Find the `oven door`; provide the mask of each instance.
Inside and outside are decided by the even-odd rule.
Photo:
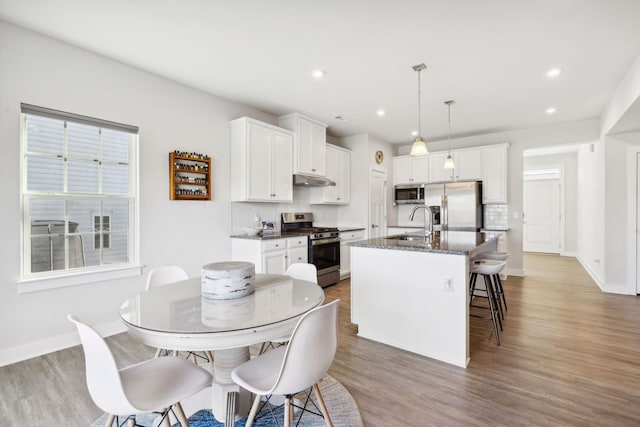
[[[309,256],[309,262],[315,265],[318,275],[318,284],[323,287],[338,283],[340,279],[339,275],[340,263],[340,238],[328,238],[324,239],[311,240],[311,246]]]

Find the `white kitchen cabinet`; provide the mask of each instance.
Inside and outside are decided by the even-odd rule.
[[[320,187],[312,187],[310,190],[310,204],[349,204],[350,200],[350,172],[351,154],[350,150],[328,144],[326,145],[326,177],[336,183],[336,186]]]
[[[429,182],[431,183],[446,182],[454,180],[454,170],[448,169],[444,169],[444,164],[448,154],[448,152],[433,152],[428,155],[429,161]]]
[[[507,156],[508,144],[499,144],[501,145],[489,146],[482,148],[482,160],[483,204],[500,203],[507,203]]]
[[[429,155],[425,156],[397,156],[393,158],[393,163],[394,185],[402,184],[425,183],[429,182]]]
[[[429,183],[457,181],[460,180],[482,180],[482,161],[481,150],[477,149],[470,149],[468,150],[456,150],[452,151],[452,156],[454,160],[455,169],[444,169],[444,164],[449,152],[438,152],[429,154]]]
[[[279,125],[294,132],[293,169],[294,173],[304,174],[318,176],[325,176],[326,172],[326,160],[325,156],[326,144],[326,131],[327,125],[298,113],[294,113],[279,117]]]
[[[233,261],[245,261],[255,263],[256,273],[284,274],[290,265],[294,263],[308,263],[308,236],[307,235],[285,238],[263,239],[231,238],[231,256]]]
[[[340,278],[343,279],[350,276],[351,259],[350,255],[350,251],[351,247],[347,244],[350,242],[362,240],[364,239],[365,230],[354,230],[352,231],[340,232],[341,245],[340,246]]]
[[[246,117],[231,121],[231,201],[278,202],[292,202],[293,198],[292,168],[293,154],[293,133],[287,130]]]

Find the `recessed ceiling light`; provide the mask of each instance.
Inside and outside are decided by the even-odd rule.
[[[553,114],[557,113],[555,112],[557,111],[555,107],[550,107],[548,108],[547,108],[545,112],[550,115]]]
[[[338,116],[334,116],[334,119],[344,122],[347,122],[347,119],[340,115],[336,115]]]
[[[318,69],[317,69],[312,72],[312,76],[317,79],[319,79],[323,78],[325,74],[326,74],[324,70]]]
[[[377,115],[381,117],[385,115],[386,114],[385,110],[381,109],[379,109],[376,113]]]
[[[556,77],[561,74],[562,70],[559,68],[552,68],[546,73],[547,77],[554,78],[552,77]]]

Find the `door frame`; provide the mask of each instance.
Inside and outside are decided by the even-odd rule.
[[[367,238],[371,238],[372,212],[371,201],[372,187],[371,182],[374,174],[382,174],[384,178],[383,203],[383,224],[381,225],[383,234],[386,236],[388,207],[387,206],[389,198],[388,191],[388,173],[386,169],[378,168],[374,166],[370,166],[368,180],[367,216]]]
[[[569,255],[565,253],[565,223],[566,219],[565,210],[565,167],[564,163],[552,163],[548,164],[533,165],[526,169],[523,168],[522,191],[523,196],[522,203],[523,221],[526,221],[525,215],[528,213],[525,210],[526,204],[524,187],[525,187],[527,181],[556,179],[560,182],[559,197],[559,234],[559,255],[564,256]],[[557,170],[559,175],[558,177],[548,178],[526,179],[524,175],[526,171],[543,171],[546,170]],[[524,231],[523,229],[522,250],[524,253]]]

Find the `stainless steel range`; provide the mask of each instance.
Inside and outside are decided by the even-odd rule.
[[[313,227],[313,213],[281,213],[281,230],[283,234],[294,232],[297,233],[303,232],[309,234],[309,242],[308,255],[309,263],[315,264],[318,274],[318,284],[323,287],[338,283],[340,279],[340,241],[338,228],[332,227]]]

